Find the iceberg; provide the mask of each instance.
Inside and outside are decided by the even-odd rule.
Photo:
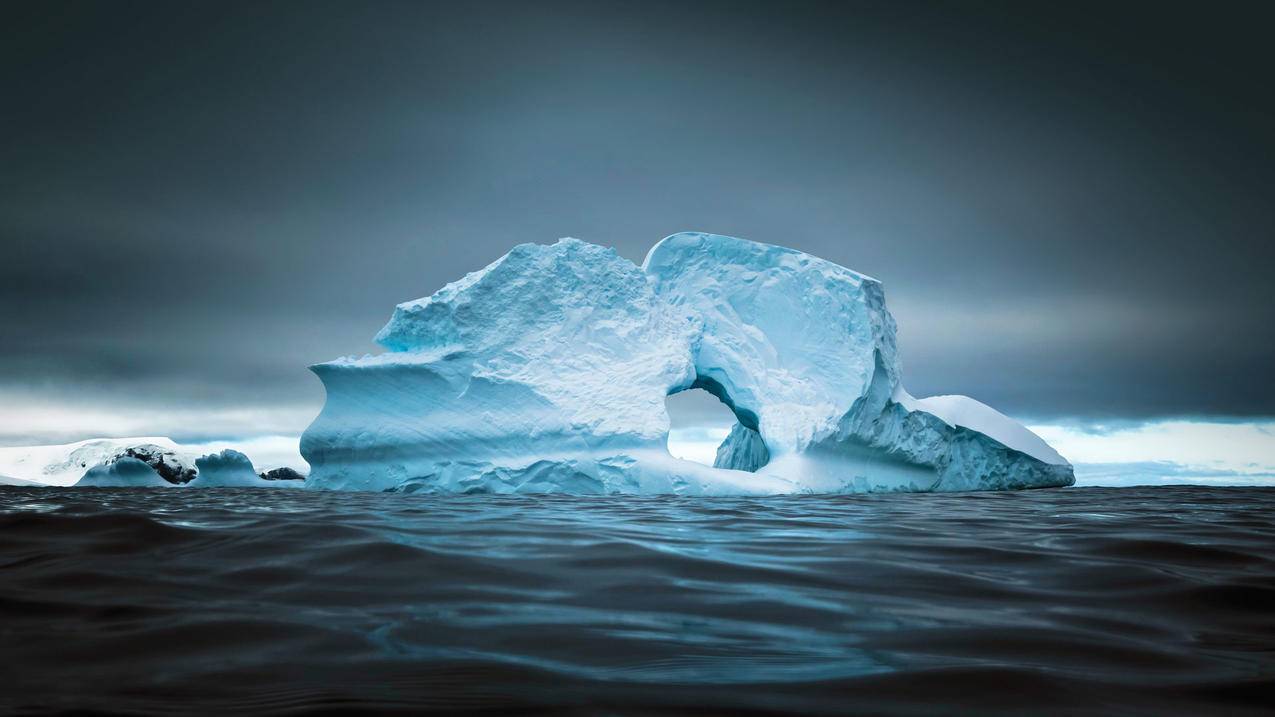
[[[194,459],[177,444],[165,437],[136,437],[132,438],[100,438],[59,445],[0,447],[0,474],[42,485],[67,486],[77,484],[87,469],[112,462],[121,457],[136,458],[149,465],[165,480],[174,484],[184,484],[195,477]]]
[[[145,487],[150,488],[176,487],[176,485],[163,478],[152,466],[140,459],[129,456],[120,456],[107,462],[96,465],[89,469],[75,485],[75,487]]]
[[[300,487],[300,481],[272,480],[264,478],[256,472],[250,459],[244,453],[231,449],[225,449],[219,452],[205,455],[195,460],[198,474],[194,480],[189,483],[189,488],[242,487],[267,488]]]
[[[301,438],[301,453],[312,467],[307,486],[328,489],[506,493],[515,492],[745,494],[984,490],[1070,485],[1074,481],[1069,463],[1023,426],[972,399],[956,396],[915,399],[902,388],[894,321],[886,308],[881,282],[797,250],[718,235],[682,232],[655,244],[640,267],[604,247],[569,238],[550,245],[525,244],[428,297],[400,304],[375,338],[385,352],[311,366],[328,393],[324,408]],[[715,467],[679,460],[668,454],[665,397],[694,387],[709,391],[733,411],[738,423],[719,449]]]
[[[270,470],[260,474],[254,473],[257,483],[249,483],[241,471],[226,472],[227,468],[243,466],[232,457],[228,459],[222,453],[204,457],[214,473],[213,477],[197,483],[198,458],[201,452],[224,447],[223,441],[199,445],[183,445],[165,437],[135,437],[131,438],[95,438],[68,444],[31,446],[0,446],[0,484],[25,484],[51,486],[88,485],[81,482],[88,469],[101,468],[105,471],[120,458],[134,458],[147,465],[169,485],[198,487],[221,484],[229,479],[237,484],[267,487],[294,487],[302,484],[305,476],[293,469],[276,465],[280,458],[288,459],[290,451],[269,451],[266,460]],[[270,448],[284,442],[272,437],[264,442],[248,440],[243,445]],[[252,463],[244,456],[248,469],[252,470]]]

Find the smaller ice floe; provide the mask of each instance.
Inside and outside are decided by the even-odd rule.
[[[140,459],[128,456],[119,456],[105,463],[101,463],[89,469],[75,485],[77,487],[176,487],[166,480],[150,465]]]
[[[229,448],[219,452],[202,456],[194,461],[199,475],[188,485],[193,488],[226,487],[257,487],[276,488],[301,487],[304,483],[297,481],[266,479],[257,473],[248,457],[242,453]]]

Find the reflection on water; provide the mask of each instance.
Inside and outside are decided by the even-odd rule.
[[[166,711],[187,709],[280,713],[309,709],[675,711],[959,713],[1261,712],[1275,696],[1275,490],[1210,488],[1074,489],[1009,493],[712,499],[671,497],[435,496],[237,490],[3,489],[0,499],[0,709]]]

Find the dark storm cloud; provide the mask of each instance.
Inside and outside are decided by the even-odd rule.
[[[683,229],[712,231],[798,247],[885,280],[900,329],[907,381],[914,393],[967,392],[1013,414],[1042,418],[1275,413],[1275,293],[1268,275],[1275,262],[1275,133],[1265,19],[1254,4],[1170,10],[1160,4],[1029,9],[1024,5],[665,4],[133,3],[36,3],[7,10],[0,46],[0,242],[0,389],[167,404],[319,403],[322,390],[302,365],[373,348],[369,340],[395,303],[429,293],[520,243],[570,235],[614,246],[636,262],[659,237]]]

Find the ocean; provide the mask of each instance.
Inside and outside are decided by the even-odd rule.
[[[122,713],[487,712],[602,714],[1264,714],[1275,710],[1275,488],[1061,488],[1022,492],[729,498],[530,496],[447,496],[236,489],[189,490],[0,488],[0,710],[7,713],[81,711]]]

